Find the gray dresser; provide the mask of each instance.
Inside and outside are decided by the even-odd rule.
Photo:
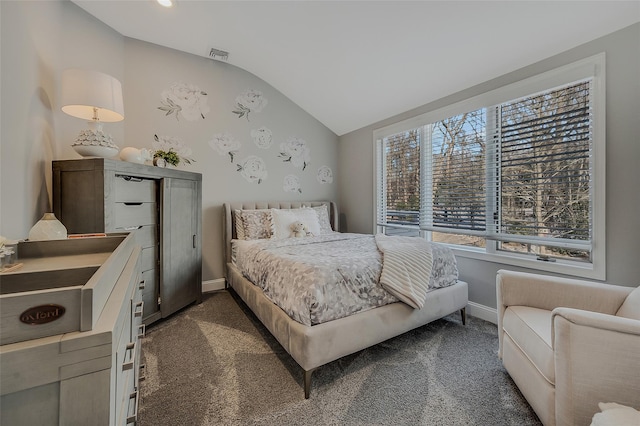
[[[143,292],[144,309],[143,322],[148,324],[165,317],[194,302],[200,303],[202,296],[201,220],[202,214],[202,174],[180,170],[143,165],[99,158],[53,161],[53,204],[55,216],[66,226],[69,234],[105,232],[135,232],[142,247],[141,266],[142,278],[145,284]]]
[[[3,343],[0,348],[0,425],[123,425],[137,421],[138,394],[141,348],[140,338],[144,336],[142,291],[143,283],[140,276],[140,248],[133,233],[94,238],[20,243],[18,247],[19,261],[24,265],[16,271],[0,274],[0,305]]]

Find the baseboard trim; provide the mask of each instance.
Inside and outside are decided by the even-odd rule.
[[[225,287],[225,280],[224,278],[220,278],[218,279],[210,280],[202,282],[202,292],[205,293],[224,289]]]
[[[497,324],[497,309],[489,307],[473,302],[468,302],[467,309],[467,313],[472,316],[488,321],[494,324]]]

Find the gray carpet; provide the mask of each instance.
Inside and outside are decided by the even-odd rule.
[[[165,320],[148,327],[142,348],[147,377],[141,383],[140,425],[482,425],[540,425],[539,421],[515,386],[497,358],[497,330],[495,325],[470,316],[465,327],[461,324],[459,315],[455,314],[321,367],[314,372],[310,399],[304,400],[301,369],[233,292],[220,291],[206,294],[203,303],[188,308]]]

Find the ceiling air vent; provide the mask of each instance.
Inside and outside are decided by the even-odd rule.
[[[213,48],[210,48],[209,53],[208,51],[208,56],[213,59],[226,61],[227,59],[228,61],[229,52]]]

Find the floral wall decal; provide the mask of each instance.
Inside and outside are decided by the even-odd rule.
[[[249,121],[249,113],[254,112],[261,112],[262,110],[268,103],[262,92],[254,89],[248,89],[236,98],[236,109],[231,112],[238,115],[238,118],[246,117]]]
[[[302,191],[298,177],[294,175],[288,175],[284,177],[283,190],[286,192],[297,192],[302,193]]]
[[[234,155],[239,151],[241,147],[241,143],[234,139],[233,135],[227,132],[222,133],[214,134],[212,139],[208,143],[211,148],[215,150],[218,154],[223,156],[227,154],[230,158],[230,160],[233,164],[234,159]]]
[[[310,164],[310,152],[306,142],[302,139],[295,137],[290,137],[285,143],[280,144],[280,153],[278,157],[282,158],[284,162],[289,162],[296,167],[301,168],[305,170],[306,166]]]
[[[238,163],[237,165],[237,169],[246,180],[252,183],[256,182],[259,184],[265,179],[267,178],[267,172],[265,163],[263,159],[255,155],[251,155]]]
[[[172,151],[176,153],[180,159],[182,161],[187,164],[190,164],[195,161],[192,157],[191,159],[192,152],[191,148],[187,147],[179,138],[171,136],[162,136],[154,135],[154,141],[152,144],[154,151],[162,151],[166,153]]]
[[[329,184],[333,182],[333,177],[331,168],[327,166],[322,166],[318,169],[316,177],[318,182],[322,184],[328,183]]]
[[[177,120],[181,116],[190,121],[195,121],[199,119],[204,119],[206,114],[210,111],[207,101],[207,93],[203,91],[195,85],[178,82],[171,85],[170,89],[165,89],[161,94],[161,106],[157,108],[166,112],[166,116],[174,114]]]
[[[263,126],[259,129],[251,130],[251,136],[256,146],[262,149],[267,149],[271,147],[272,143],[272,134],[271,130]]]

